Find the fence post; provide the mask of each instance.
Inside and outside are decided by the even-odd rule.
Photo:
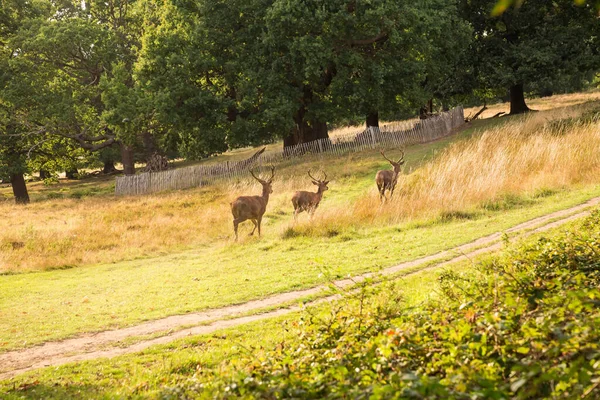
[[[370,126],[367,129],[369,130],[371,139],[371,147],[373,150],[376,146],[376,144],[374,132],[374,128]]]

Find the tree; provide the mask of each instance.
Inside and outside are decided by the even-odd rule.
[[[431,98],[445,96],[444,85],[455,72],[454,66],[470,37],[468,25],[458,16],[456,3],[436,0],[418,2],[394,2],[383,7],[374,16],[370,11],[360,9],[362,5],[356,4],[350,25],[359,31],[367,31],[372,26],[381,26],[379,14],[386,16],[388,23],[384,29],[389,33],[388,39],[379,43],[374,47],[349,48],[343,56],[338,69],[338,77],[332,90],[336,102],[346,108],[348,116],[354,113],[366,117],[366,126],[379,126],[379,114],[387,118],[401,118],[414,115],[414,111]]]
[[[180,156],[199,159],[228,149],[226,135],[232,131],[228,119],[228,108],[231,102],[228,95],[232,90],[224,82],[223,75],[228,61],[215,50],[215,54],[221,57],[218,63],[208,50],[214,46],[213,40],[225,40],[224,35],[211,30],[213,36],[209,36],[199,16],[201,7],[208,6],[200,2],[179,2],[175,4],[167,1],[146,1],[143,6],[145,10],[144,19],[145,32],[141,39],[140,56],[135,66],[136,84],[142,92],[146,94],[155,124],[161,129],[163,146],[172,150],[176,148]],[[221,47],[221,53],[227,53],[233,45]],[[231,42],[235,42],[236,36],[230,36]],[[217,18],[216,14],[206,18]],[[221,28],[226,31],[227,26]]]
[[[464,36],[465,26],[457,17],[455,6],[438,0],[419,2],[381,0],[367,3],[343,0],[291,2],[284,0],[202,0],[204,1],[160,2],[147,16],[139,75],[155,100],[156,117],[165,125],[172,124],[184,154],[204,156],[233,147],[261,144],[282,137],[286,146],[327,137],[327,125],[363,114],[376,123],[380,110],[387,115],[412,108],[433,90],[424,83],[441,81],[440,69],[429,64],[439,62],[442,46],[449,55]],[[449,33],[452,39],[437,43],[437,39]]]
[[[522,2],[521,6],[504,8],[502,14],[496,8],[497,0],[461,0],[461,11],[463,16],[473,27],[473,44],[470,50],[473,69],[473,77],[478,88],[487,89],[500,87],[509,89],[510,99],[510,114],[517,114],[529,111],[524,94],[528,87],[555,80],[562,76],[578,74],[597,69],[599,65],[599,26],[595,8],[589,3],[578,5],[570,0],[529,0]]]
[[[29,167],[27,163],[27,156],[30,152],[34,136],[25,132],[21,123],[23,116],[11,101],[7,99],[8,87],[15,77],[18,71],[13,68],[11,63],[18,53],[18,48],[12,46],[11,41],[19,31],[22,25],[28,21],[36,19],[49,13],[49,6],[41,1],[9,0],[0,0],[0,17],[0,179],[10,180],[16,204],[29,204],[29,196],[25,180],[25,174],[29,172]]]

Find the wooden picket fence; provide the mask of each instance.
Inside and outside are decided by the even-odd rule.
[[[396,122],[384,125],[379,128],[360,129],[353,133],[328,139],[322,139],[289,147],[281,152],[260,155],[253,163],[258,166],[269,165],[275,165],[285,160],[312,155],[326,156],[331,155],[340,155],[370,149],[380,148],[385,149],[403,147],[414,144],[432,141],[448,135],[456,128],[464,124],[464,111],[462,107],[457,107],[449,111],[427,119]],[[208,185],[225,180],[236,180],[249,177],[248,171],[249,165],[244,162],[224,163],[191,166],[163,171],[142,173],[135,175],[117,177],[115,187],[116,195],[138,195],[154,193],[169,190],[176,190]]]

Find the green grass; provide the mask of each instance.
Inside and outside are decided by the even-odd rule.
[[[3,351],[26,347],[45,342],[74,336],[78,334],[122,327],[153,319],[240,303],[282,292],[311,287],[333,278],[377,270],[459,245],[541,215],[581,203],[600,194],[600,186],[589,186],[544,197],[531,198],[527,205],[499,211],[479,210],[475,219],[453,218],[377,228],[358,229],[331,236],[251,239],[243,245],[227,243],[159,257],[45,272],[0,276],[0,344]]]
[[[300,321],[308,322],[312,316],[326,316],[337,306],[333,303],[312,307],[307,311],[293,313],[286,316],[257,322],[219,331],[212,334],[178,340],[166,345],[155,346],[142,352],[106,359],[95,360],[31,371],[0,383],[0,393],[5,393],[5,399],[32,398],[51,398],[64,399],[87,398],[157,398],[166,394],[177,395],[177,387],[185,387],[189,390],[200,391],[201,384],[210,384],[214,376],[236,377],[238,371],[246,369],[248,360],[259,363],[266,361],[270,354],[280,354],[284,347],[292,346],[298,341],[297,332]],[[395,280],[395,294],[401,294],[403,309],[418,308],[440,295],[438,282],[441,275],[451,270],[455,276],[470,271],[473,265],[489,260],[492,256],[486,255],[474,260],[456,263],[449,268],[421,271]],[[552,237],[581,224],[579,220],[562,227],[527,239],[526,243],[534,243],[541,237]],[[517,243],[508,248],[503,257],[509,257],[522,243]]]
[[[5,393],[6,399],[29,398],[49,398],[64,399],[95,398],[156,397],[165,387],[172,386],[187,380],[196,372],[211,370],[219,371],[220,366],[242,356],[246,357],[253,353],[257,357],[262,357],[263,351],[274,349],[283,342],[293,340],[289,329],[303,312],[296,312],[283,317],[266,320],[220,331],[213,334],[178,340],[167,345],[155,346],[143,352],[119,357],[109,360],[96,360],[33,371],[0,383],[0,393]],[[404,298],[404,306],[409,307],[416,306],[435,293],[431,291],[441,271],[424,271],[398,280],[398,287]],[[331,306],[323,304],[310,312],[314,313],[327,312]],[[453,270],[462,270],[468,268],[468,263],[453,265]]]

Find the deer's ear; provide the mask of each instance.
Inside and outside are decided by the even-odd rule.
[[[315,185],[319,185],[319,183],[317,181],[313,180],[312,179],[312,183]]]
[[[331,181],[324,181],[324,184],[326,185]]]

